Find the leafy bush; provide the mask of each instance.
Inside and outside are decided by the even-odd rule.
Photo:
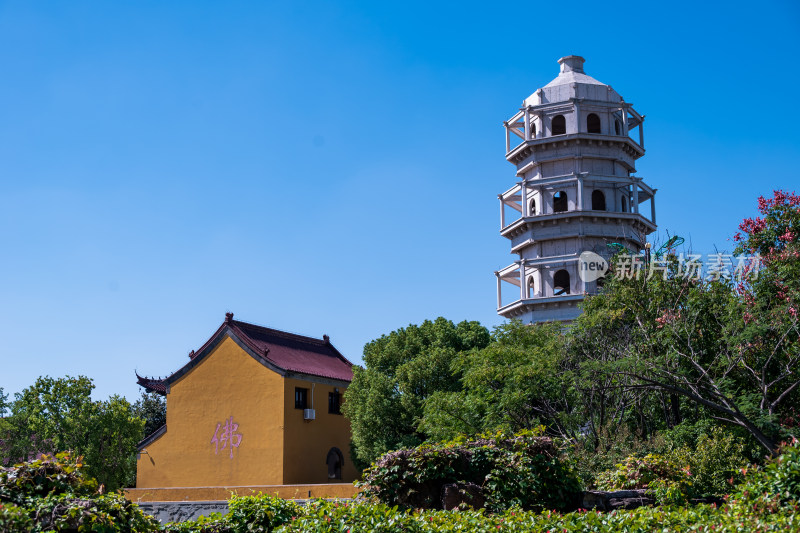
[[[85,474],[82,459],[67,452],[63,452],[54,456],[48,455],[43,455],[34,460],[16,465],[10,468],[0,468],[0,501],[12,502],[18,505],[24,505],[32,499],[45,497],[49,495],[68,493],[74,496],[89,496],[97,491],[97,482]]]
[[[559,452],[550,438],[533,436],[529,431],[508,438],[500,434],[466,442],[454,441],[424,445],[388,453],[378,459],[364,474],[364,481],[359,484],[362,496],[372,501],[407,508],[441,508],[441,493],[443,485],[452,483],[477,485],[481,488],[489,510],[496,511],[516,506],[527,509],[549,509],[564,510],[578,507],[582,489],[577,476],[559,457]]]
[[[47,531],[89,531],[101,533],[126,532],[134,531],[139,532],[159,531],[159,523],[154,519],[144,514],[138,506],[128,500],[120,493],[103,495],[95,495],[91,497],[77,498],[69,494],[52,495],[35,501],[34,505],[28,507],[29,513],[33,520],[32,532]]]
[[[762,467],[754,467],[750,469],[742,469],[745,476],[745,483],[739,486],[737,491],[732,497],[732,501],[755,501],[757,505],[761,505],[771,508],[780,505],[795,508],[800,500],[800,444],[795,438],[791,443],[783,445],[780,449],[780,455],[770,460]]]
[[[229,512],[225,517],[234,533],[264,533],[269,532],[280,525],[285,523],[301,513],[301,507],[293,501],[260,494],[255,496],[245,496],[241,497],[235,496],[229,501]]]
[[[0,532],[29,531],[32,527],[32,521],[26,510],[11,503],[0,503]]]
[[[85,474],[85,466],[80,458],[67,453],[61,453],[55,456],[44,455],[34,460],[7,468],[0,468],[0,532],[30,531],[85,531],[102,532],[135,531],[146,532],[159,530],[159,524],[151,517],[145,515],[140,508],[126,499],[119,493],[103,495],[97,492],[97,482]]]
[[[797,531],[800,526],[800,515],[789,508],[778,509],[774,512],[763,512],[745,504],[724,506],[700,505],[693,507],[640,508],[632,511],[567,513],[523,511],[519,509],[511,509],[491,515],[482,510],[450,511],[432,510],[404,511],[382,504],[371,504],[364,502],[342,502],[318,500],[310,502],[298,515],[275,528],[276,533],[334,532],[341,533],[446,532],[491,532],[504,531],[527,532],[555,531],[568,533],[589,531],[608,533],[620,531],[648,533],[652,531],[712,531],[716,532],[769,531]],[[195,532],[206,531],[199,529],[183,529]]]
[[[666,453],[667,457],[677,465],[687,468],[691,479],[691,494],[698,497],[711,495],[716,496],[721,496],[731,492],[733,485],[737,485],[744,480],[742,470],[750,464],[750,453],[743,440],[719,427],[712,427],[708,433],[700,434],[695,446],[683,446]]]
[[[301,508],[280,499],[261,496],[239,499],[240,519],[250,520],[254,513],[269,517],[269,527],[277,533],[333,532],[384,533],[399,531],[419,533],[436,532],[489,532],[504,531],[527,532],[555,531],[567,533],[589,531],[597,532],[708,531],[727,533],[750,531],[768,532],[777,531],[800,531],[800,514],[797,507],[800,494],[800,447],[796,442],[783,448],[781,456],[761,468],[745,469],[745,482],[725,506],[701,505],[688,507],[672,506],[658,508],[644,507],[632,511],[594,512],[581,511],[563,514],[551,511],[535,512],[513,508],[491,514],[481,510],[450,511],[432,510],[405,511],[381,503],[328,501],[316,500]],[[207,521],[168,526],[166,531],[188,533],[219,533],[231,531],[231,513],[216,524],[223,529],[207,529]],[[662,474],[672,468],[664,459],[650,459],[656,465],[652,468]],[[257,523],[253,522],[252,531],[270,531]]]
[[[627,425],[613,424],[608,424],[596,430],[596,439],[583,436],[569,441],[567,451],[570,460],[583,483],[587,487],[594,487],[597,476],[603,472],[614,469],[616,465],[622,462],[629,456],[643,456],[653,453],[663,453],[667,448],[667,444],[659,432],[646,439],[641,438],[631,431]]]
[[[163,531],[170,533],[229,533],[232,531],[229,523],[226,517],[219,513],[212,513],[208,516],[201,516],[194,521],[169,523],[163,526]]]
[[[687,500],[691,483],[688,469],[683,469],[667,458],[658,454],[649,454],[641,458],[633,456],[629,457],[622,463],[617,465],[615,469],[601,473],[596,480],[597,487],[604,490],[649,489],[655,491],[656,499],[661,503],[681,503]]]

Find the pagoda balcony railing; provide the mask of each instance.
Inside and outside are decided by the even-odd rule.
[[[509,154],[525,142],[550,138],[554,139],[566,134],[552,135],[549,131],[549,117],[546,125],[545,118],[556,114],[568,114],[576,112],[576,99],[570,101],[522,107],[515,115],[503,123],[506,131],[506,153]],[[637,144],[642,151],[644,150],[644,137],[643,128],[644,116],[635,111],[630,104],[625,103],[609,106],[609,102],[597,102],[604,107],[608,107],[614,118],[619,120],[620,126],[619,133],[610,130],[611,124],[606,125],[609,131],[602,133],[593,133],[590,135],[601,135],[626,138]],[[584,133],[589,134],[581,120],[577,120],[577,130],[568,133]],[[638,127],[638,142],[630,136],[631,132]]]
[[[500,228],[502,232],[524,218],[571,213],[578,211],[594,211],[598,213],[627,213],[640,214],[655,226],[656,218],[654,197],[657,190],[646,185],[641,177],[602,176],[580,173],[518,182],[511,188],[498,196],[500,203]],[[575,208],[555,212],[553,199],[550,194],[555,185],[572,183],[576,185],[577,198],[568,203]],[[613,198],[606,198],[605,203],[608,208],[609,202],[615,209],[592,210],[591,190],[587,196],[586,190],[600,187],[614,189]],[[640,204],[650,200],[650,218],[640,212]],[[630,207],[623,211],[623,206]]]
[[[497,280],[497,309],[500,310],[523,300],[550,300],[570,296],[576,297],[567,299],[581,299],[585,290],[584,284],[577,279],[572,279],[572,276],[577,274],[577,269],[579,258],[576,254],[569,254],[562,256],[553,256],[533,260],[527,259],[519,260],[495,273]],[[554,287],[552,277],[545,274],[553,264],[559,265],[559,269],[565,269],[571,271],[570,279],[572,280],[566,290]],[[504,283],[512,286],[512,301],[504,303]]]

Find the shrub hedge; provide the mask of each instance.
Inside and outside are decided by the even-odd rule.
[[[670,506],[611,512],[580,511],[562,514],[554,511],[526,511],[516,508],[493,513],[485,511],[402,510],[395,506],[365,502],[313,501],[302,507],[293,502],[267,496],[232,498],[228,515],[218,515],[192,522],[162,526],[144,515],[138,507],[125,501],[120,495],[85,494],[92,481],[82,477],[79,466],[69,472],[67,467],[77,466],[78,462],[68,456],[42,459],[19,470],[7,469],[0,470],[0,486],[3,496],[0,500],[0,533],[25,531],[176,532],[187,533],[297,532],[383,533],[394,532],[493,532],[501,531],[538,532],[645,532],[656,531],[741,532],[800,531],[800,514],[797,509],[800,498],[800,446],[795,442],[783,448],[780,456],[760,468],[745,469],[744,480],[723,506],[701,505],[690,507]]]
[[[61,453],[54,456],[44,455],[34,460],[7,468],[0,468],[0,532],[5,533],[52,531],[89,531],[103,533],[108,532],[157,531],[160,525],[151,517],[146,516],[140,508],[123,497],[121,493],[99,494],[96,481],[85,474],[85,466],[80,458],[67,453]]]
[[[526,432],[512,436],[494,435],[468,441],[454,441],[423,445],[409,449],[403,449],[383,455],[365,472],[363,482],[359,483],[362,496],[372,502],[407,509],[442,509],[442,488],[448,484],[480,486],[487,510],[495,512],[514,507],[530,510],[570,510],[579,507],[582,495],[581,485],[577,476],[560,457],[560,452],[549,438]]]

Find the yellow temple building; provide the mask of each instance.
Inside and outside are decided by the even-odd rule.
[[[230,488],[276,486],[329,485],[319,496],[348,496],[359,473],[349,459],[350,425],[340,412],[343,394],[352,379],[352,364],[333,347],[327,335],[320,339],[297,335],[233,320],[233,313],[227,313],[225,321],[204,345],[191,353],[189,362],[165,379],[137,377],[141,386],[166,396],[166,424],[140,443],[137,464],[137,487],[128,491],[132,498],[159,499],[155,494],[187,494],[184,499],[227,499]],[[285,497],[304,497],[313,493],[310,487],[290,493],[274,491]],[[349,484],[338,493],[333,484]]]

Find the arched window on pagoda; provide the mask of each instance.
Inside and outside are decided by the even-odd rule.
[[[556,272],[554,276],[553,281],[554,286],[553,291],[554,295],[565,295],[570,294],[570,274],[565,270],[563,269]]]
[[[601,133],[601,121],[598,115],[594,113],[590,113],[587,117],[587,133],[593,133],[597,134]]]
[[[555,115],[551,120],[551,135],[561,135],[566,134],[566,121],[564,115]]]
[[[600,190],[594,190],[591,197],[592,203],[592,210],[599,211],[605,211],[606,207],[605,194]]]
[[[553,210],[555,213],[562,212],[566,212],[568,209],[568,202],[567,195],[564,191],[556,192],[553,198]]]

